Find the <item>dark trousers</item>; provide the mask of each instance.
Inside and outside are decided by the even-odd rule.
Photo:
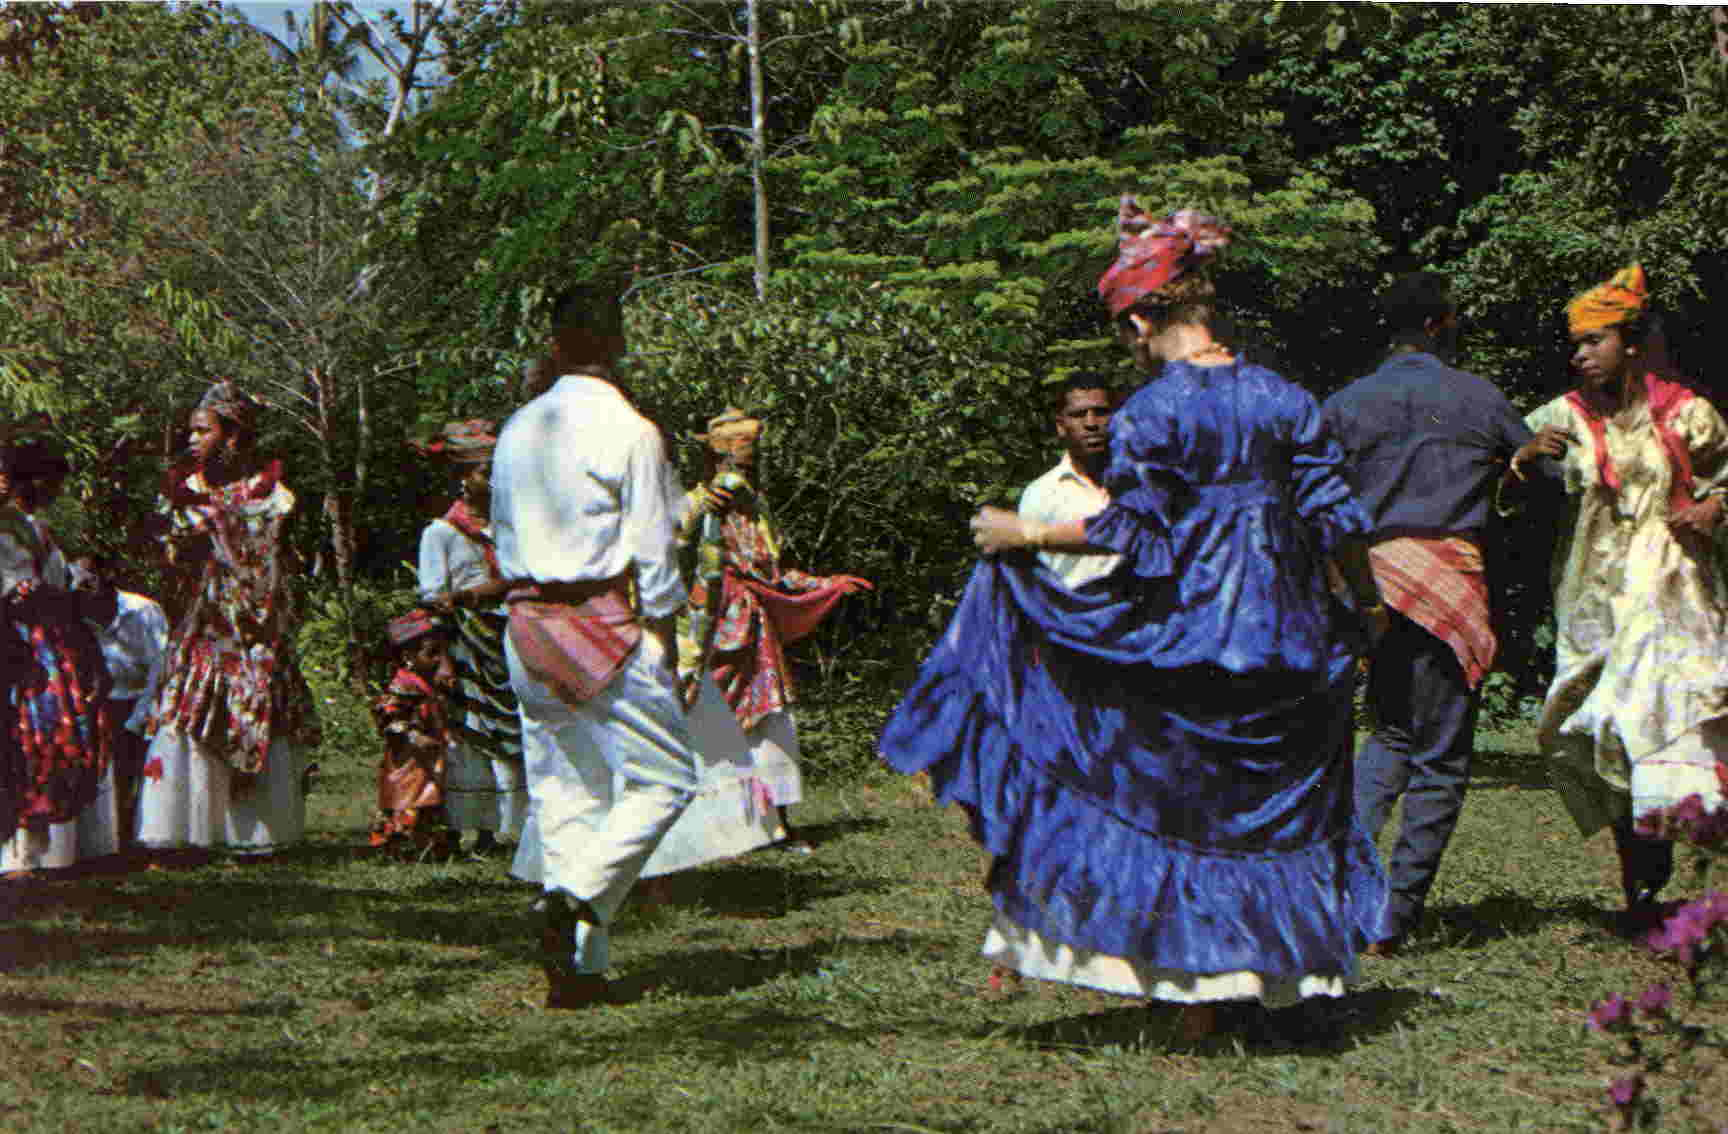
[[[1355,795],[1358,818],[1370,835],[1377,838],[1398,796],[1403,795],[1402,825],[1389,865],[1391,895],[1377,939],[1396,938],[1408,933],[1419,920],[1466,795],[1479,697],[1469,689],[1461,666],[1450,646],[1410,619],[1392,611],[1391,628],[1375,649],[1371,663],[1367,698],[1377,726],[1355,760]]]
[[[111,755],[119,826],[119,842],[122,849],[130,848],[136,840],[137,806],[141,788],[142,772],[146,762],[149,743],[147,739],[122,727],[136,706],[136,700],[109,699],[109,708],[113,725]]]

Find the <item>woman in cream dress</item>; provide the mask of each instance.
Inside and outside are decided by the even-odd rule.
[[[1722,802],[1716,767],[1728,754],[1728,589],[1724,588],[1720,545],[1713,540],[1728,489],[1728,425],[1706,398],[1663,376],[1651,356],[1644,276],[1635,266],[1575,299],[1567,309],[1580,387],[1538,408],[1525,419],[1537,436],[1528,448],[1554,458],[1542,471],[1563,483],[1572,512],[1555,561],[1556,673],[1541,714],[1538,738],[1556,788],[1583,835],[1609,826],[1615,833],[1629,913],[1649,908],[1672,872],[1672,844],[1635,833],[1637,818],[1697,794],[1707,808]],[[1513,467],[1518,477],[1534,469],[1522,452]]]

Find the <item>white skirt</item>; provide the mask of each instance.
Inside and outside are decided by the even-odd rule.
[[[145,767],[160,759],[160,775],[144,775],[139,807],[139,844],[158,849],[223,846],[250,853],[267,853],[302,839],[305,825],[305,800],[302,788],[303,759],[299,750],[282,739],[271,743],[264,772],[255,778],[246,794],[236,797],[232,792],[233,771],[198,743],[175,729],[163,728],[152,738]]]
[[[700,783],[693,801],[663,839],[643,869],[642,878],[674,873],[769,845],[777,838],[778,822],[769,788],[756,777],[751,748],[711,677],[703,679],[697,701],[686,714],[698,760]]]
[[[1251,971],[1199,974],[1150,966],[1136,960],[1103,954],[1044,939],[1039,934],[1023,928],[997,913],[981,951],[984,957],[1029,977],[1079,985],[1119,994],[1184,1004],[1258,999],[1269,1009],[1280,1009],[1315,996],[1342,997],[1357,977],[1353,967],[1349,973],[1318,973],[1274,976]]]
[[[770,801],[776,806],[788,806],[802,802],[802,783],[798,763],[800,752],[794,721],[791,712],[783,709],[765,716],[744,734],[749,742],[753,776],[766,788]]]
[[[38,831],[19,829],[0,848],[0,872],[8,872],[67,868],[79,862],[117,853],[119,849],[119,828],[113,771],[110,766],[101,779],[96,798],[74,818]]]

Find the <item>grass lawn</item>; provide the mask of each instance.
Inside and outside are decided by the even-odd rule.
[[[382,862],[359,852],[371,797],[372,750],[360,742],[325,752],[308,845],[272,864],[0,883],[0,997],[10,1053],[0,1063],[0,1130],[973,1131],[1114,1132],[1600,1130],[1612,1045],[1584,1030],[1583,1014],[1595,999],[1680,975],[1606,932],[1618,888],[1606,835],[1582,843],[1545,785],[1527,734],[1485,735],[1473,790],[1421,934],[1401,958],[1366,962],[1361,990],[1338,1009],[1339,1035],[1311,1044],[1248,1029],[1185,1052],[1169,1045],[1170,1013],[1076,988],[1028,984],[1018,995],[986,1000],[978,947],[990,910],[979,884],[984,864],[957,813],[932,809],[922,783],[872,772],[820,779],[801,815],[820,845],[808,859],[765,852],[675,877],[673,905],[627,911],[614,942],[615,975],[635,999],[582,1013],[545,1014],[526,910],[532,896],[493,861],[420,866]],[[1661,1129],[1717,1131],[1728,1119],[1728,1062],[1719,1051],[1701,1051],[1652,1078]]]

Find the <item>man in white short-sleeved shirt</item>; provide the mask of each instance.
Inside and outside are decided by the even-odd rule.
[[[1066,380],[1052,392],[1055,433],[1065,452],[1059,463],[1025,487],[1017,509],[1022,517],[1045,524],[1059,524],[1096,515],[1111,502],[1101,482],[1109,457],[1109,422],[1115,407],[1115,397],[1106,379],[1093,375],[1081,375]],[[1039,559],[1072,590],[1110,574],[1121,558],[1112,553],[1080,553],[1040,550]]]

